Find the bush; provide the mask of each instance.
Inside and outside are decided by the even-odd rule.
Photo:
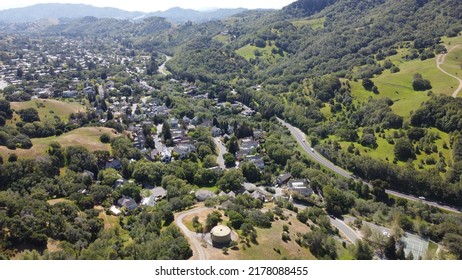
[[[102,143],[109,143],[111,139],[112,138],[108,135],[110,134],[105,133],[101,135],[100,138],[99,138]]]

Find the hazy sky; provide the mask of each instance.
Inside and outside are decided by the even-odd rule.
[[[201,10],[209,8],[236,8],[240,7],[252,9],[259,8],[272,8],[279,9],[295,1],[296,0],[11,0],[1,0],[0,5],[0,10],[28,6],[40,3],[77,3],[88,4],[99,7],[114,7],[129,11],[142,11],[146,12],[155,11],[163,11],[173,7],[190,8],[198,10]]]

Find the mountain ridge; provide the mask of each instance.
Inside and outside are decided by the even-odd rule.
[[[89,16],[99,18],[113,18],[120,19],[135,20],[153,16],[158,17],[163,17],[175,23],[183,23],[188,21],[197,22],[202,22],[210,20],[219,20],[247,10],[243,8],[229,9],[220,9],[204,11],[198,11],[190,9],[185,9],[178,7],[171,8],[165,11],[147,12],[136,11],[132,12],[110,7],[96,7],[91,5],[81,4],[54,4],[40,4],[19,8],[6,9],[0,11],[0,21],[11,23],[26,23],[35,21],[46,18],[52,18],[56,19],[63,18],[77,18]]]

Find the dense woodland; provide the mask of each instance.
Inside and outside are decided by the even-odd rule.
[[[174,223],[174,213],[187,209],[196,203],[193,191],[202,188],[213,188],[218,192],[240,191],[243,181],[269,187],[280,173],[290,172],[296,178],[308,178],[317,196],[312,198],[294,197],[309,207],[301,212],[285,200],[276,200],[274,209],[264,213],[262,201],[243,194],[229,200],[225,213],[231,226],[241,234],[245,246],[259,243],[256,228],[270,228],[276,219],[284,219],[283,210],[294,211],[299,221],[310,226],[310,232],[297,234],[296,242],[319,259],[338,259],[339,253],[327,213],[339,217],[346,214],[381,225],[393,225],[396,235],[387,242],[371,236],[351,247],[355,259],[387,258],[406,259],[398,241],[403,231],[414,232],[445,247],[446,255],[431,258],[462,258],[462,220],[460,215],[447,213],[426,205],[388,196],[384,190],[391,189],[458,207],[462,207],[462,104],[460,100],[430,92],[432,84],[416,72],[408,86],[430,97],[405,117],[393,111],[393,100],[382,97],[372,79],[387,71],[394,73],[401,71],[389,58],[406,49],[405,61],[424,61],[446,51],[441,42],[441,36],[456,37],[461,30],[462,5],[456,0],[344,0],[299,0],[279,11],[247,11],[225,20],[194,24],[189,22],[176,26],[161,18],[149,18],[136,22],[88,17],[75,20],[64,19],[57,25],[12,24],[7,27],[16,34],[0,33],[0,62],[12,65],[24,55],[25,48],[57,54],[52,61],[44,54],[39,60],[46,68],[46,74],[40,76],[37,69],[16,69],[15,76],[21,82],[1,90],[0,109],[0,145],[10,152],[0,158],[0,257],[30,259],[188,259],[193,254],[186,240]],[[228,168],[235,164],[240,139],[253,135],[254,130],[266,131],[257,151],[266,166],[260,170],[252,163],[243,162],[238,168],[215,172],[217,149],[208,127],[197,127],[187,133],[196,150],[186,158],[166,164],[158,159],[148,159],[146,153],[156,148],[152,135],[158,134],[166,146],[173,145],[168,119],[137,110],[135,115],[143,115],[150,125],[140,125],[147,142],[144,147],[136,148],[125,132],[142,121],[134,118],[131,105],[140,104],[142,97],[166,107],[172,117],[179,119],[195,117],[220,129],[228,153],[223,157]],[[102,135],[100,141],[110,146],[109,150],[90,151],[87,147],[73,145],[64,147],[55,141],[48,145],[46,154],[35,159],[18,158],[14,150],[34,148],[34,140],[66,134],[79,128],[100,126],[113,129],[119,136]],[[85,105],[86,111],[42,120],[37,108],[12,109],[12,102],[31,101],[35,87],[43,87],[51,83],[51,99],[68,100],[62,93],[72,88],[89,93],[72,99]],[[329,173],[300,152],[291,134],[276,121],[277,116],[304,131],[317,151],[371,184],[371,188],[359,181],[343,179]],[[169,195],[154,207],[139,208],[115,218],[117,226],[106,229],[100,215],[123,196],[129,196],[139,203],[147,186],[162,186]],[[392,147],[384,161],[361,152],[359,147],[374,150],[384,138]],[[374,98],[359,100],[353,95],[351,83],[358,81]],[[208,229],[222,220],[219,212],[209,216],[205,225],[194,223],[198,232]],[[451,154],[447,159],[435,143],[441,138],[432,129],[447,133],[451,140],[442,147]],[[97,55],[81,64],[67,55],[84,56],[80,42]],[[233,105],[238,102],[257,112],[250,118],[242,116]],[[168,72],[166,76],[157,73],[157,67],[164,62],[164,55],[174,56],[166,64]],[[103,167],[110,156],[121,160],[121,169]],[[116,116],[109,106],[126,102],[127,109]],[[194,85],[191,93],[205,98],[191,99],[182,83]],[[47,245],[51,239],[59,242],[59,250],[49,252]],[[211,207],[221,205],[225,200],[217,198],[204,202]],[[416,163],[416,156],[426,154],[426,162]],[[64,65],[77,71],[54,71]],[[118,179],[126,180],[120,187],[113,187]],[[108,86],[105,94],[100,93],[100,86]],[[46,201],[62,198],[60,202],[52,204]],[[162,132],[155,129],[158,124],[164,124]],[[350,143],[347,149],[341,147],[340,142]],[[86,82],[74,86],[73,79]],[[106,65],[97,56],[105,57]]]

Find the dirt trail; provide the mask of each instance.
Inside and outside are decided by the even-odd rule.
[[[460,47],[462,45],[456,45],[452,47],[445,53],[443,54],[438,54],[436,60],[436,65],[439,70],[445,74],[457,80],[458,80],[459,84],[458,88],[453,92],[452,97],[456,98],[458,94],[462,89],[462,79],[456,76],[451,74],[444,70],[441,66],[441,64],[444,64],[446,57],[450,52],[456,48]]]

